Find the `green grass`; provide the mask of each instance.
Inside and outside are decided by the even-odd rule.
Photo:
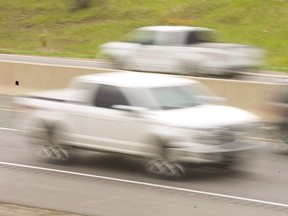
[[[92,0],[92,7],[75,11],[69,10],[69,4],[74,0],[12,0],[12,1],[0,1],[0,52],[5,53],[50,56],[61,56],[81,58],[95,58],[100,44],[121,39],[127,32],[136,27],[148,25],[156,25],[177,24],[203,26],[216,29],[219,35],[219,41],[257,45],[267,50],[267,69],[288,71],[288,30],[285,26],[288,22],[288,0],[282,0],[157,0]]]

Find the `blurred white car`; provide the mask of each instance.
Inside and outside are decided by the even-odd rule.
[[[216,97],[197,81],[177,77],[169,75],[116,71],[116,72],[82,76],[74,78],[67,89],[52,90],[32,93],[20,96],[14,98],[14,107],[26,112],[17,112],[17,116],[14,116],[14,122],[31,140],[37,146],[37,155],[49,159],[62,161],[69,159],[69,150],[76,148],[140,157],[146,159],[145,168],[149,173],[179,176],[184,173],[185,165],[193,163],[212,163],[227,166],[234,162],[234,157],[237,153],[259,147],[259,143],[251,139],[251,130],[261,121],[257,116],[240,109],[222,104],[222,100]]]
[[[258,47],[247,45],[220,43],[215,40],[215,31],[211,29],[201,27],[179,26],[148,26],[138,28],[129,33],[122,41],[106,43],[100,46],[100,56],[103,56],[107,59],[111,60],[118,69],[135,70],[139,71],[160,72],[181,74],[194,75],[212,75],[231,76],[237,73],[249,70],[264,65],[264,51]]]

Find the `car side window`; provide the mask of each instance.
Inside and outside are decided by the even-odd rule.
[[[182,31],[160,31],[162,32],[158,32],[158,34],[155,34],[155,45],[166,46],[183,46],[186,41],[185,42],[186,36],[186,32]]]
[[[123,40],[125,42],[134,43],[138,43],[144,45],[153,45],[154,43],[155,32],[151,31],[141,30],[136,30],[126,36]]]
[[[199,40],[196,34],[196,32],[192,31],[190,32],[189,32],[187,40],[187,43],[185,44],[194,44],[199,42]]]
[[[216,41],[216,37],[213,31],[204,31],[193,31],[189,32],[187,39],[187,44],[191,44],[212,42]]]
[[[109,85],[100,85],[97,92],[96,97],[94,101],[94,106],[106,108],[112,108],[113,105],[129,105],[128,101],[125,96],[118,87],[113,86]]]

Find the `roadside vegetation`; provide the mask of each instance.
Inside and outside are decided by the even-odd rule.
[[[219,36],[219,41],[257,45],[267,50],[268,56],[266,69],[288,71],[288,30],[286,26],[288,19],[288,0],[282,0],[167,0],[88,0],[85,4],[85,0],[13,0],[11,1],[0,1],[0,53],[23,54],[49,56],[57,56],[81,58],[95,58],[98,50],[98,45],[105,42],[119,40],[128,32],[135,27],[150,25],[168,25],[166,24],[201,26],[217,29]]]

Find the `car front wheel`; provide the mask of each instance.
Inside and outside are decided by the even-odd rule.
[[[185,175],[185,171],[184,167],[180,163],[171,161],[161,160],[149,160],[149,161],[145,163],[144,168],[146,172],[155,176],[170,177],[174,177],[178,178],[183,176]]]

